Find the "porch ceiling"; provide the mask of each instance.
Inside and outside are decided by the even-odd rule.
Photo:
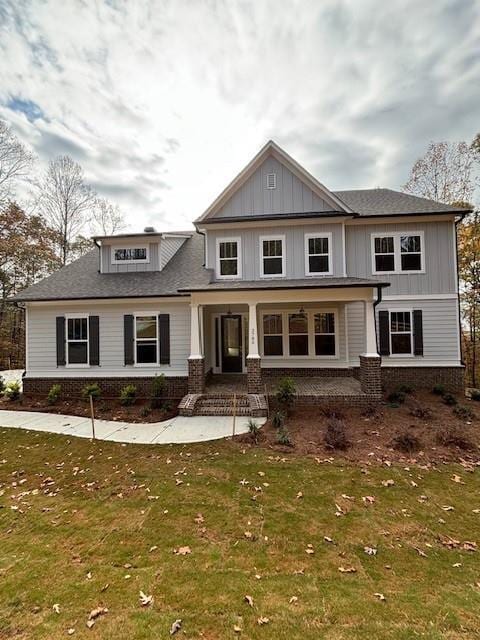
[[[212,282],[208,285],[179,289],[179,291],[184,292],[227,291],[292,289],[332,289],[347,288],[370,287],[387,287],[391,284],[387,282],[383,282],[372,279],[352,277],[323,277],[319,278],[291,279],[268,279],[251,281],[241,280],[229,280]]]

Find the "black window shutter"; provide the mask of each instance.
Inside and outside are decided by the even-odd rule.
[[[160,314],[158,317],[159,334],[160,364],[170,364],[170,314]]]
[[[65,366],[66,362],[66,355],[65,332],[65,316],[60,316],[56,318],[56,346],[57,362],[57,366]]]
[[[130,365],[134,364],[134,338],[133,334],[134,328],[134,315],[124,315],[124,361],[125,365]]]
[[[91,366],[97,366],[100,364],[99,361],[99,316],[89,316],[89,362]]]
[[[413,329],[414,351],[414,356],[423,356],[423,325],[422,310],[413,310]]]
[[[389,316],[389,311],[379,311],[378,318],[379,316],[379,351],[380,355],[390,355],[390,339]]]

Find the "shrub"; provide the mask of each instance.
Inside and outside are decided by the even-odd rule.
[[[3,393],[5,390],[5,381],[3,377],[1,375],[0,377],[0,394],[4,394]]]
[[[380,414],[378,406],[374,404],[368,404],[361,413],[362,417],[369,418],[374,418],[378,416]]]
[[[16,381],[12,381],[6,385],[5,389],[4,394],[7,399],[11,401],[16,401],[20,396],[21,391],[21,387],[20,382]]]
[[[290,435],[288,430],[283,426],[279,429],[276,438],[277,443],[286,446],[293,446],[293,442]]]
[[[432,391],[435,395],[439,395],[442,396],[445,394],[446,390],[444,385],[439,383],[440,384],[436,384],[433,388]]]
[[[130,384],[122,388],[120,395],[120,403],[124,406],[129,406],[135,404],[137,390],[135,385]]]
[[[142,417],[146,417],[151,414],[151,409],[146,405],[142,407],[140,411],[140,416]]]
[[[393,440],[393,447],[398,450],[404,453],[411,454],[416,452],[420,450],[422,445],[418,437],[408,431],[404,431],[396,436]]]
[[[346,424],[343,420],[336,418],[332,418],[328,421],[324,439],[326,446],[332,449],[339,450],[347,450],[349,443],[347,436]]]
[[[413,393],[414,390],[412,386],[407,384],[400,384],[396,389],[397,392],[400,392],[404,394],[409,394]]]
[[[161,398],[165,395],[166,387],[166,382],[164,374],[155,375],[152,381],[152,398],[151,405],[153,409],[160,408],[162,407],[162,402]]]
[[[164,401],[161,407],[163,411],[167,413],[171,411],[172,411],[173,406],[171,401],[167,400],[165,401]]]
[[[96,383],[88,383],[83,387],[82,392],[82,396],[87,399],[91,396],[94,400],[95,399],[99,398],[101,395],[101,390],[98,384]]]
[[[279,411],[277,411],[273,414],[272,419],[272,426],[276,429],[281,429],[283,425],[285,420],[285,416],[283,412]]]
[[[443,401],[446,405],[453,406],[457,404],[458,402],[454,395],[450,394],[451,393],[447,393],[443,395]]]
[[[453,413],[458,417],[463,420],[471,420],[475,417],[473,412],[469,407],[462,405],[457,404],[453,409]]]
[[[403,392],[397,390],[392,392],[387,396],[387,400],[391,403],[399,405],[404,403],[406,398],[406,394]]]
[[[472,400],[476,401],[480,401],[480,390],[478,389],[472,389],[470,396]],[[1,383],[0,385],[0,390],[1,388]]]
[[[437,442],[441,445],[451,447],[456,447],[466,451],[474,449],[476,447],[469,438],[461,431],[457,428],[451,427],[446,427],[437,434]]]
[[[294,380],[290,377],[284,377],[280,379],[277,387],[276,396],[277,400],[284,408],[286,412],[290,409],[294,402],[296,391]]]
[[[323,415],[327,418],[333,418],[340,419],[340,420],[344,419],[344,414],[341,410],[336,407],[326,404],[321,407],[320,410],[322,414]]]
[[[430,408],[428,407],[424,407],[420,405],[414,405],[410,410],[410,415],[417,418],[427,420],[432,418],[432,412]]]
[[[58,400],[61,394],[61,385],[59,384],[54,384],[50,389],[47,395],[47,402],[50,406],[51,405],[55,404]]]
[[[257,422],[254,420],[250,418],[248,422],[248,427],[249,433],[252,439],[255,443],[256,444],[258,444],[258,441],[260,432],[260,428]]]

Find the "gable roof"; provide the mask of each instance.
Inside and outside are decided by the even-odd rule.
[[[195,224],[211,219],[227,201],[253,174],[269,156],[273,156],[277,160],[285,166],[317,195],[331,205],[332,211],[335,211],[348,214],[352,213],[348,206],[339,197],[329,190],[272,140],[269,140],[264,146],[244,168],[222,192],[200,217],[195,222]]]

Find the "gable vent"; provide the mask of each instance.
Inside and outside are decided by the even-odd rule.
[[[269,189],[276,189],[276,173],[268,173],[266,177],[266,188]]]

